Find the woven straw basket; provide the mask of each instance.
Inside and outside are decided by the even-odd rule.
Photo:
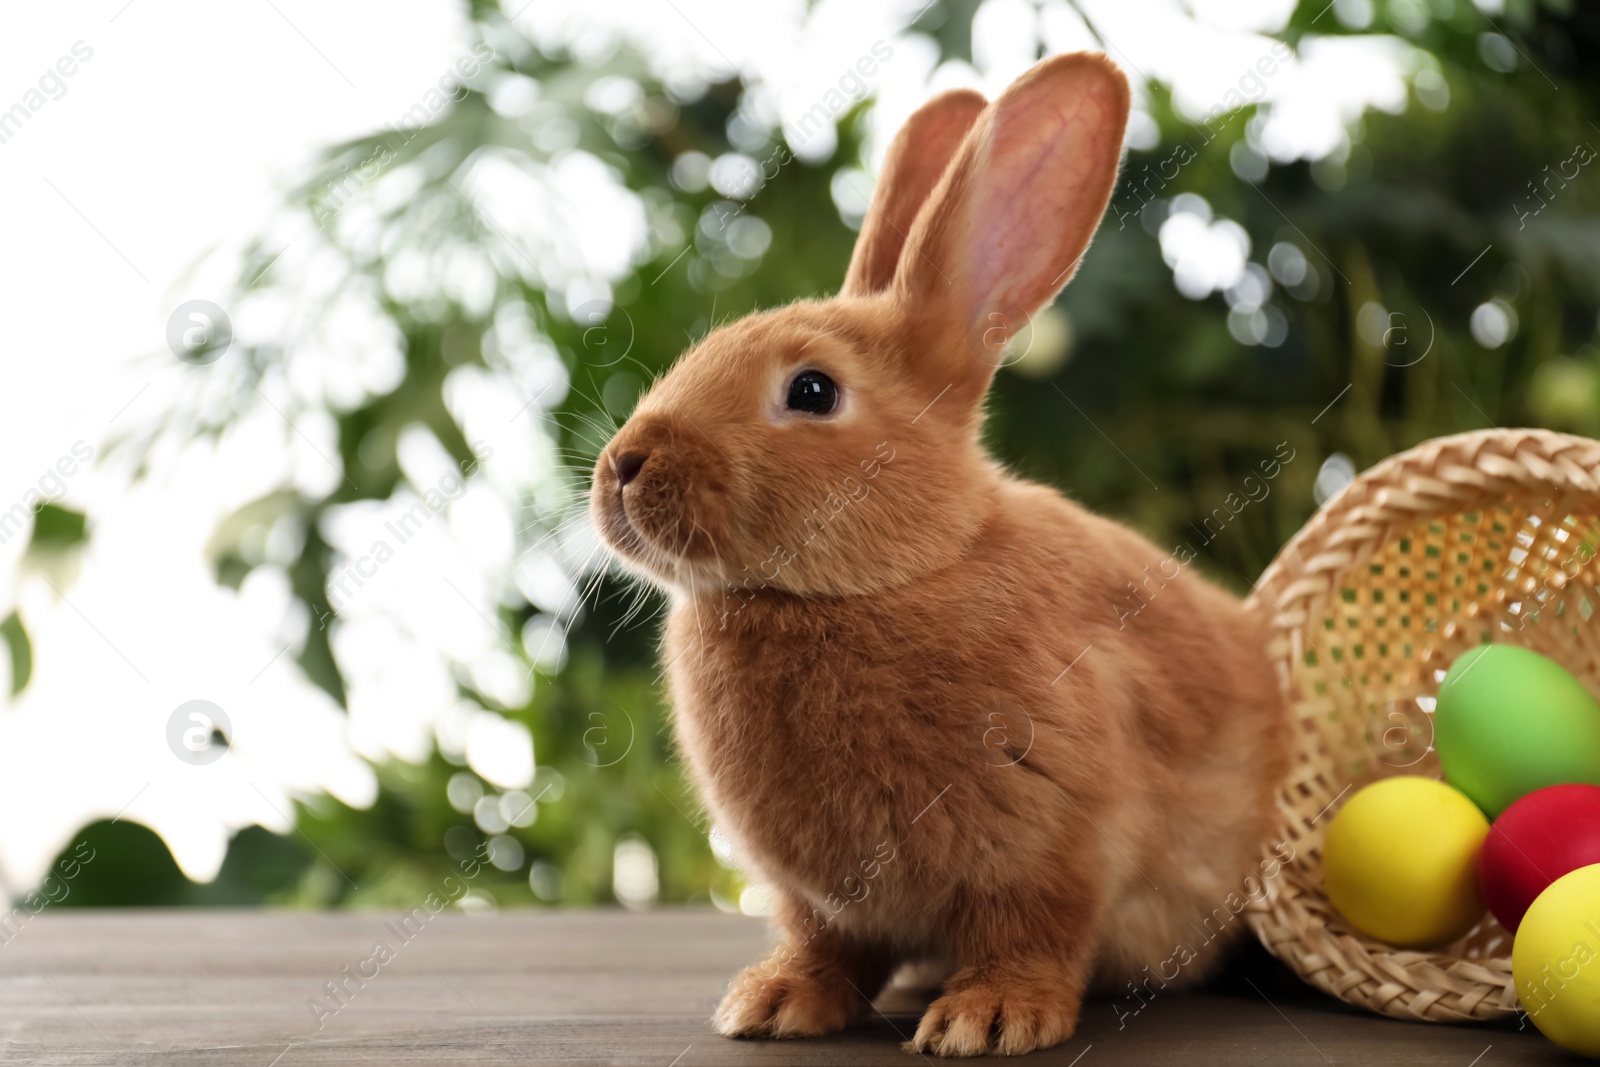
[[[1266,947],[1309,983],[1345,1001],[1397,1018],[1433,1021],[1488,1020],[1519,1009],[1511,974],[1511,936],[1489,915],[1460,941],[1436,951],[1400,950],[1356,932],[1331,908],[1322,891],[1321,851],[1324,832],[1340,804],[1367,782],[1394,774],[1440,775],[1431,744],[1433,697],[1444,671],[1462,651],[1487,641],[1523,645],[1561,662],[1593,692],[1600,692],[1600,623],[1590,619],[1600,601],[1600,442],[1542,430],[1489,430],[1436,439],[1384,461],[1363,474],[1314,516],[1268,568],[1253,595],[1275,620],[1271,649],[1296,727],[1294,763],[1279,796],[1281,824],[1273,844],[1288,843],[1295,852],[1246,912],[1247,920]]]

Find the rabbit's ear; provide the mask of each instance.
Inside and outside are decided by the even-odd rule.
[[[987,104],[981,94],[968,90],[953,90],[937,96],[918,109],[901,128],[890,147],[841,290],[841,295],[861,296],[886,289],[892,281],[903,246],[920,209],[960,147],[962,140]]]
[[[1125,76],[1103,54],[1079,53],[1044,60],[1022,76],[988,107],[968,135],[911,230],[895,274],[894,289],[922,343],[915,346],[921,352],[941,351],[940,361],[969,359],[967,366],[939,366],[954,381],[972,380],[985,386],[1003,345],[1066,284],[1088,246],[1114,187],[1129,106],[1129,91]]]

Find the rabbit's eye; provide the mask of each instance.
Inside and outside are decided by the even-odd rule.
[[[820,371],[810,370],[800,374],[790,383],[787,399],[787,409],[825,416],[834,410],[838,402],[838,387],[832,379]]]

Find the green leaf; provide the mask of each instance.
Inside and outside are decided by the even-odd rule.
[[[0,637],[4,638],[11,662],[11,695],[14,696],[26,686],[31,676],[32,664],[31,643],[18,614],[14,610],[0,625]]]
[[[83,513],[51,503],[42,503],[36,508],[32,538],[29,549],[32,553],[58,553],[88,540],[86,517]]]

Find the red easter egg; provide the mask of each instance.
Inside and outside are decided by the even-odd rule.
[[[1543,890],[1560,877],[1579,868],[1600,862],[1600,785],[1563,784],[1537,790],[1512,803],[1492,825],[1478,858],[1478,878],[1481,895],[1490,910],[1506,930],[1515,932],[1528,908]]]

